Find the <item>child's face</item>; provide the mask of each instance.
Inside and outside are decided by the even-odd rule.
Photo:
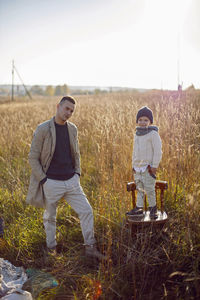
[[[138,121],[138,125],[141,127],[146,127],[150,125],[150,120],[145,116],[143,116],[139,118]]]

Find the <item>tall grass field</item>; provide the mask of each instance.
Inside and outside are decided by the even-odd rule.
[[[38,269],[52,274],[60,284],[52,289],[48,289],[37,295],[36,299],[101,299],[110,300],[123,299],[127,300],[192,299],[200,299],[200,91],[193,91],[185,91],[180,95],[159,91],[151,91],[144,93],[130,92],[76,96],[77,104],[75,112],[70,120],[78,127],[82,169],[81,184],[94,210],[95,224],[95,234],[100,252],[107,253],[109,260],[99,263],[85,258],[82,234],[77,216],[63,199],[59,202],[57,218],[57,232],[58,252],[57,256],[47,257],[45,253],[45,234],[42,221],[43,210],[34,208],[25,203],[30,174],[28,155],[33,134],[38,124],[52,117],[56,111],[56,104],[61,99],[57,98],[20,99],[0,103],[0,216],[5,219],[4,238],[0,240],[0,256],[18,266]],[[125,220],[125,212],[131,209],[131,195],[126,190],[126,183],[132,180],[132,158],[133,136],[136,125],[136,116],[138,109],[145,105],[149,106],[154,112],[154,124],[158,125],[163,147],[163,156],[157,175],[158,179],[168,181],[168,189],[165,193],[165,208],[170,219],[162,230],[155,232],[151,231],[139,232],[133,237]]]

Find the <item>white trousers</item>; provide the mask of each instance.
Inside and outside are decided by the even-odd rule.
[[[139,207],[143,207],[144,203],[144,199],[145,193],[146,193],[149,206],[151,207],[156,205],[155,185],[156,180],[150,175],[147,169],[146,168],[145,172],[137,172],[134,174],[135,184],[136,182],[137,196],[137,204],[135,204]]]
[[[68,203],[75,211],[78,215],[80,220],[81,228],[84,240],[84,244],[91,245],[96,243],[94,236],[94,223],[93,212],[92,208],[87,199],[80,184],[79,174],[75,174],[73,177],[66,181],[47,179],[43,186],[46,204],[46,205],[43,217],[43,222],[45,229],[46,235],[46,239],[47,247],[51,248],[57,245],[56,240],[56,219],[57,207],[58,201],[63,197]]]

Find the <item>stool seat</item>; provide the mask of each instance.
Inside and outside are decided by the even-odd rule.
[[[147,209],[147,203],[146,196],[145,194],[144,205],[144,211],[142,215],[127,215],[126,218],[129,225],[133,228],[134,226],[138,227],[142,226],[155,225],[159,225],[159,227],[165,224],[168,220],[168,216],[166,212],[164,210],[164,191],[167,190],[168,186],[167,181],[165,181],[157,180],[155,185],[156,197],[157,213],[158,217],[155,219],[150,218],[150,213]],[[128,192],[132,192],[132,207],[135,208],[136,206],[136,194],[135,196],[136,190],[136,186],[135,182],[130,182],[128,183],[127,184],[127,190]]]
[[[142,223],[149,224],[155,223],[156,222],[158,224],[165,223],[167,221],[168,217],[166,212],[164,210],[163,214],[160,210],[157,210],[158,219],[151,219],[149,213],[150,215],[149,211],[144,212],[143,215],[139,216],[127,216],[128,222],[134,224],[138,225]]]

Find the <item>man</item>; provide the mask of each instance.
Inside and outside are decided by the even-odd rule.
[[[29,155],[29,160],[32,170],[27,198],[27,203],[39,207],[44,207],[45,209],[43,217],[43,221],[46,234],[47,251],[51,253],[56,251],[56,213],[58,201],[63,197],[79,216],[84,242],[86,255],[96,257],[102,259],[103,255],[99,253],[96,247],[96,241],[94,237],[94,230],[93,211],[80,185],[80,155],[78,141],[78,135],[76,126],[72,123],[67,121],[73,114],[75,107],[75,100],[72,96],[67,96],[62,98],[59,104],[57,104],[57,109],[55,117],[39,125],[34,134]]]

